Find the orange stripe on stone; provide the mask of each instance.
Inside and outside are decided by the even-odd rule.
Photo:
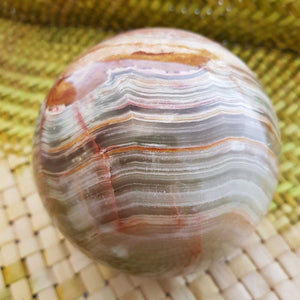
[[[107,54],[111,51],[117,51],[114,49],[120,49],[125,47],[129,48],[130,47],[138,47],[142,49],[150,49],[156,47],[166,46],[170,48],[171,49],[176,49],[174,50],[181,49],[181,52],[183,48],[186,52],[190,51],[197,52],[200,54],[210,57],[212,59],[217,59],[218,57],[214,54],[205,49],[201,49],[184,45],[169,43],[157,44],[159,43],[148,44],[139,42],[131,43],[127,43],[123,43],[113,44],[109,44],[101,43],[97,45],[96,45],[79,56],[78,59],[79,60],[92,53],[97,56],[97,51],[104,49],[107,50]],[[78,70],[78,67],[82,65],[80,64],[76,65],[74,64],[73,68]],[[106,58],[99,57],[99,61],[106,61]],[[143,52],[145,51],[140,51]]]
[[[268,147],[261,143],[246,138],[230,137],[231,138],[226,138],[209,145],[181,148],[160,148],[152,147],[134,146],[122,147],[118,148],[118,146],[112,146],[105,149],[105,152],[110,152],[110,154],[121,153],[119,152],[136,151],[143,151],[164,152],[179,152],[196,151],[200,151],[212,148],[225,142],[230,141],[241,141],[249,143],[257,146],[262,148],[267,151],[270,156],[274,158],[276,158],[274,154]]]
[[[58,147],[47,150],[48,153],[53,153],[61,151],[70,147],[79,142],[78,147],[82,145],[85,141],[84,142],[84,138],[96,130],[97,130],[102,127],[109,125],[115,124],[128,121],[133,118],[131,113],[130,115],[120,118],[115,118],[99,124],[90,128],[90,129],[71,141],[65,144]],[[274,133],[274,131],[270,122],[266,121],[262,118],[255,118],[258,120],[265,124],[265,125],[268,129],[269,130]],[[227,113],[231,115],[238,114],[246,115],[247,114],[243,114],[239,111],[232,111],[231,113]],[[144,115],[144,120],[156,121],[159,119],[154,119],[148,118]],[[189,117],[188,121],[199,121],[202,119],[190,118]],[[210,114],[205,114],[205,117],[208,117],[216,115],[212,113]]]
[[[232,138],[226,138],[212,144],[204,146],[189,147],[183,148],[158,148],[154,147],[132,146],[125,147],[113,146],[109,147],[105,149],[102,149],[102,153],[100,153],[98,157],[94,158],[74,169],[73,170],[61,173],[61,176],[67,176],[72,174],[76,172],[85,167],[94,161],[96,161],[104,157],[105,153],[109,153],[110,155],[118,153],[133,151],[147,151],[158,152],[162,153],[163,152],[167,153],[195,151],[201,151],[206,150],[212,148],[229,141],[240,141],[248,143],[259,147],[264,149],[274,160],[277,166],[278,164],[276,157],[272,151],[267,148],[264,144],[245,138],[236,138],[230,137]]]
[[[172,52],[162,53],[156,53],[141,51],[137,51],[130,54],[122,54],[112,55],[105,58],[102,61],[108,62],[109,61],[130,59],[135,60],[149,60],[154,61],[169,62],[182,64],[194,66],[198,66],[207,62],[211,59],[217,57],[206,50],[200,49],[202,50],[197,50],[197,53],[176,53]]]

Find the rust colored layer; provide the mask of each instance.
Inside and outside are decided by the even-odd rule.
[[[87,55],[102,49],[107,49],[108,53],[111,49],[111,51],[116,51],[113,49],[117,49],[121,47],[126,47],[126,46],[130,47],[135,46],[133,47],[145,48],[149,49],[152,47],[159,46],[162,44],[155,43],[147,44],[142,42],[126,43],[126,42],[110,44],[108,42],[109,40],[102,42],[89,49],[83,53],[78,57],[78,60],[86,56]],[[191,47],[186,45],[178,44],[170,42],[171,43],[166,44],[168,47],[176,49],[184,49],[187,51],[191,51],[189,50],[196,51],[202,51],[198,49],[200,48]],[[213,43],[218,45],[218,44],[211,41]],[[204,38],[203,38],[203,40],[208,40]],[[117,37],[119,36],[116,36],[113,40]],[[210,54],[213,56],[212,52]]]
[[[90,64],[86,65],[82,65],[79,59],[74,65],[77,67],[71,72],[65,72],[62,74],[48,94],[46,102],[46,107],[52,110],[58,105],[69,105],[79,99],[81,99],[94,89],[102,84],[107,78],[107,70],[112,70],[119,67],[130,67],[140,65],[149,63],[150,60],[155,64],[163,63],[187,65],[189,69],[192,66],[198,66],[207,62],[213,55],[205,50],[201,50],[202,55],[190,54],[158,53],[159,54],[139,51],[129,54],[112,55],[98,61],[94,61]],[[164,69],[165,65],[160,67]]]
[[[47,97],[46,107],[51,107],[64,104],[64,105],[68,105],[74,102],[76,95],[76,90],[74,86],[71,82],[66,81],[64,77],[56,83],[50,91]]]
[[[217,57],[206,50],[198,50],[196,54],[188,54],[168,52],[169,53],[156,53],[140,51],[133,52],[132,54],[122,54],[109,56],[104,59],[104,61],[121,60],[128,59],[145,60],[149,60],[165,62],[170,62],[189,65],[194,66],[198,66],[207,62],[211,59],[215,59]]]
[[[105,149],[106,154],[108,151],[111,155],[112,154],[130,151],[142,151],[163,152],[176,152],[197,151],[201,151],[212,148],[227,141],[240,141],[255,145],[262,148],[266,151],[267,151],[270,156],[275,159],[276,163],[277,163],[274,153],[266,146],[263,144],[259,142],[251,140],[247,138],[239,137],[228,137],[211,144],[203,146],[198,146],[182,148],[164,148],[150,147],[136,146],[136,145],[124,147],[116,147],[112,146]]]
[[[265,150],[274,160],[277,166],[278,162],[275,155],[268,147],[261,143],[246,138],[240,137],[229,137],[224,139],[223,139],[211,144],[203,146],[190,147],[182,148],[160,148],[154,147],[134,146],[130,146],[122,147],[112,146],[108,148],[104,149],[99,153],[98,157],[92,159],[74,169],[66,171],[60,174],[60,176],[68,176],[76,172],[85,167],[91,163],[100,159],[103,159],[106,154],[112,155],[118,153],[133,151],[143,151],[162,152],[169,153],[180,152],[197,151],[201,151],[209,149],[215,147],[228,141],[241,141],[253,145],[257,146]]]
[[[131,116],[125,116],[127,117],[119,118],[114,118],[113,120],[109,120],[105,122],[103,122],[94,127],[90,128],[79,136],[75,138],[71,141],[67,143],[55,148],[51,148],[46,151],[49,153],[53,153],[61,151],[71,147],[77,143],[79,143],[78,146],[79,147],[86,142],[85,141],[86,136],[102,127],[109,125],[116,124],[121,122],[125,122],[131,119],[133,117]],[[268,129],[269,130],[274,133],[274,131],[270,124],[261,119],[259,119]],[[147,119],[146,116],[145,119]]]

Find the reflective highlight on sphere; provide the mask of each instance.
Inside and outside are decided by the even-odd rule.
[[[280,149],[280,135],[276,117],[270,102],[262,90],[254,75],[242,61],[218,44],[199,35],[180,30],[158,28],[137,30],[118,35],[99,44],[82,55],[61,74],[42,105],[36,128],[33,162],[38,189],[46,207],[60,229],[70,241],[92,258],[126,272],[149,276],[171,276],[207,267],[211,262],[224,258],[248,236],[267,210],[277,184],[278,160]]]

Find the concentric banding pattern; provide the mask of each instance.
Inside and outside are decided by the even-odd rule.
[[[277,184],[278,160],[280,149],[280,138],[277,120],[269,100],[262,90],[251,71],[238,59],[219,45],[198,35],[178,30],[162,29],[145,29],[122,34],[100,44],[83,55],[63,73],[49,94],[42,108],[37,125],[34,147],[34,166],[39,189],[46,206],[66,236],[92,257],[129,272],[147,275],[172,275],[191,270],[199,266],[205,267],[212,261],[220,258],[239,243],[252,229],[267,209]]]

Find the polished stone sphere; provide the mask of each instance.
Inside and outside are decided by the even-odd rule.
[[[224,258],[252,232],[261,218],[267,211],[277,184],[278,160],[280,149],[280,136],[277,120],[271,104],[254,75],[244,63],[220,45],[202,36],[181,30],[157,28],[131,31],[106,40],[83,54],[60,75],[42,106],[36,128],[33,153],[34,172],[39,192],[48,211],[63,234],[91,258],[129,273],[160,277],[176,275],[207,267],[210,263]]]

